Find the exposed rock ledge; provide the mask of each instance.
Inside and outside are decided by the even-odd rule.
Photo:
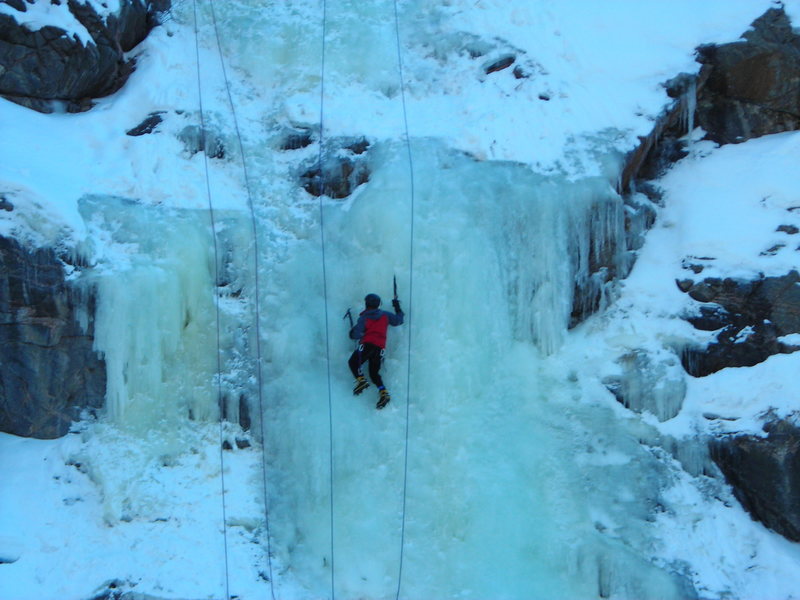
[[[14,102],[41,112],[52,112],[59,103],[69,112],[80,112],[91,108],[93,99],[106,96],[116,91],[123,85],[134,68],[134,61],[124,55],[141,42],[158,22],[158,15],[169,7],[171,0],[120,0],[120,10],[104,19],[90,5],[74,0],[66,0],[66,7],[89,33],[92,41],[86,45],[60,28],[49,25],[33,31],[22,26],[10,15],[0,13],[0,95]],[[6,4],[21,14],[27,12],[27,3],[22,0],[0,0],[0,4]]]
[[[78,321],[78,316],[92,310],[92,299],[82,297],[66,283],[64,266],[52,249],[28,250],[13,239],[0,237],[0,380],[0,431],[26,437],[55,438],[66,434],[83,409],[103,407],[105,392],[105,373],[104,362],[93,349],[93,328],[91,320],[87,320],[85,332]]]
[[[800,273],[792,271],[782,277],[762,277],[752,281],[729,278],[724,279],[708,278],[695,283],[690,280],[679,282],[679,286],[699,303],[697,313],[685,318],[697,328],[706,331],[718,331],[715,341],[702,348],[688,348],[683,352],[682,361],[687,372],[694,376],[705,376],[727,367],[753,366],[778,353],[790,353],[800,349],[797,345],[781,342],[781,337],[800,332]]]
[[[703,65],[697,77],[679,76],[669,83],[668,91],[676,100],[663,114],[651,133],[629,157],[619,182],[622,192],[647,189],[646,180],[658,177],[665,168],[686,154],[680,141],[692,121],[704,130],[706,139],[722,144],[739,142],[769,134],[800,129],[800,39],[782,8],[769,9],[738,42],[698,48],[698,59]],[[796,270],[779,277],[761,277],[752,281],[707,278],[699,281],[687,278],[677,285],[699,303],[697,313],[686,317],[698,330],[719,331],[715,341],[702,348],[686,348],[681,359],[684,367],[691,376],[704,376],[728,367],[756,365],[774,354],[797,351],[798,347],[779,338],[800,331],[800,275]],[[800,429],[789,421],[774,419],[765,425],[766,437],[747,435],[721,437],[709,443],[710,453],[744,508],[757,520],[792,541],[800,541]],[[619,398],[628,388],[616,386],[619,400],[635,409],[629,398]],[[686,266],[696,275],[702,270],[702,264]],[[798,229],[788,226],[779,230],[794,236]]]
[[[711,444],[711,455],[732,487],[737,498],[754,519],[792,541],[800,542],[800,429],[787,420],[777,420],[765,426],[766,437],[746,435],[721,439]]]

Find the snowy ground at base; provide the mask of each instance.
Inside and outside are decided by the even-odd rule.
[[[4,434],[0,437],[0,462],[4,478],[0,524],[0,560],[14,573],[0,577],[0,598],[90,598],[108,589],[109,584],[120,591],[130,591],[170,598],[222,598],[226,591],[226,557],[230,566],[230,591],[243,598],[263,596],[266,574],[257,567],[264,552],[258,547],[261,507],[257,493],[261,479],[261,455],[256,449],[227,451],[225,458],[219,454],[220,434],[216,427],[197,428],[178,436],[186,447],[175,462],[165,465],[142,457],[140,440],[132,440],[114,431],[96,433],[88,443],[76,433],[54,441],[24,439]],[[133,503],[119,508],[107,505],[113,500],[100,493],[100,481],[111,487],[129,485],[130,479],[122,474],[130,468],[138,472],[135,487],[118,496],[133,499]],[[226,506],[228,526],[227,538],[223,535],[220,468],[221,459],[225,466]],[[118,509],[124,513],[122,521],[112,516]]]
[[[645,134],[667,99],[660,84],[682,71],[696,71],[691,52],[698,43],[733,41],[771,2],[616,2],[604,4],[544,2],[521,6],[486,0],[443,4],[429,19],[413,18],[425,3],[407,3],[403,23],[408,29],[408,118],[412,137],[433,137],[481,159],[516,161],[577,177],[594,173],[597,153],[628,150],[637,135]],[[96,424],[54,442],[0,436],[0,597],[9,600],[85,600],[112,578],[124,589],[166,598],[220,598],[226,594],[225,553],[227,543],[230,593],[249,599],[267,595],[259,446],[219,454],[219,431],[211,426],[189,427],[171,440],[154,433],[146,442],[170,458],[167,465],[140,451],[141,439]],[[632,428],[679,439],[709,432],[760,432],[761,416],[770,409],[783,416],[796,409],[798,355],[776,356],[750,369],[730,369],[690,382],[680,415],[665,422],[625,411],[601,385],[601,377],[614,371],[616,357],[642,347],[655,353],[698,334],[675,316],[690,301],[675,287],[684,257],[715,257],[707,272],[724,276],[779,275],[797,266],[797,241],[776,226],[797,223],[798,179],[793,163],[800,137],[789,132],[719,149],[702,142],[659,183],[665,190],[665,206],[615,304],[570,334],[562,351],[543,361],[539,371],[570,392],[567,399],[552,397],[554,410],[570,411],[570,403],[593,404]],[[40,115],[4,101],[0,107],[4,139],[0,152],[0,191],[16,208],[0,217],[0,233],[27,237],[40,244],[84,239],[99,229],[80,212],[78,199],[88,193],[130,198],[144,204],[192,211],[206,208],[202,155],[189,156],[174,136],[196,118],[195,61],[189,3],[135,51],[139,66],[126,87],[85,115]],[[668,509],[657,517],[653,561],[666,565],[682,564],[703,598],[794,598],[800,588],[798,547],[753,522],[724,489],[716,502],[703,492],[704,481],[674,467],[674,485],[662,493]],[[274,133],[274,121],[312,125],[319,116],[319,48],[312,43],[319,33],[317,2],[273,7],[282,17],[265,24],[255,4],[242,2],[219,15],[234,22],[238,11],[280,35],[264,56],[251,50],[261,32],[253,25],[236,39],[226,39],[234,69],[252,74],[233,83],[246,142],[254,145]],[[348,51],[373,37],[393,36],[388,3],[378,3],[362,20],[332,5],[328,62],[327,135],[367,135],[378,140],[403,137],[395,87],[390,45],[383,45],[359,70],[348,66]],[[435,467],[430,474],[412,471],[411,483],[436,480],[456,491],[458,468],[476,457],[459,437],[479,430],[485,416],[503,432],[520,434],[519,424],[468,403],[455,407],[431,393],[430,405],[422,408],[414,429],[455,445],[452,457],[420,444]],[[204,20],[201,42],[206,110],[228,129],[230,120],[211,31]],[[522,545],[500,516],[471,515],[455,493],[443,502],[429,486],[410,499],[412,511],[424,502],[451,504],[454,516],[469,515],[488,539]],[[247,201],[236,161],[212,163],[215,207],[243,212]],[[484,77],[479,70],[486,59],[522,49],[520,63],[538,74],[519,82],[507,70]],[[276,562],[274,576],[283,598],[310,598],[289,568]],[[157,109],[169,112],[159,133],[132,139],[123,133]],[[471,546],[468,563],[499,573],[508,555]],[[611,450],[576,456],[581,465],[625,466],[631,459]],[[352,439],[345,439],[341,488],[357,496],[361,474],[349,470]],[[294,52],[306,60],[306,71],[252,68],[252,63],[285,61]],[[498,482],[526,475],[509,465],[474,464],[475,473],[496,472]],[[104,247],[108,264],[125,262],[137,250],[117,244]],[[364,441],[380,443],[382,434],[401,442],[391,425],[368,422],[378,433],[362,433]],[[598,504],[593,519],[611,533],[621,525]],[[469,481],[474,496],[493,499],[493,481]],[[465,38],[488,50],[478,62],[460,51]],[[357,436],[364,416],[349,405],[347,434]],[[227,537],[222,534],[221,461],[226,474]],[[441,536],[463,536],[456,516],[439,524]],[[376,464],[374,481],[396,483],[397,474]],[[314,545],[310,532],[294,531],[296,546]],[[544,460],[517,437],[508,446]],[[317,391],[323,377],[289,384]],[[513,357],[528,360],[536,353],[525,347],[512,350]],[[492,438],[475,435],[469,444],[491,448]],[[475,364],[474,389],[483,390],[481,365]],[[318,425],[310,407],[300,425]],[[323,482],[308,481],[308,490],[322,494]],[[779,251],[762,257],[762,251],[788,241]],[[64,11],[37,22],[59,23]],[[800,14],[800,4],[786,3],[791,15]],[[276,526],[282,533],[297,525],[287,521]],[[616,131],[596,143],[597,131]],[[365,565],[365,574],[383,573],[380,568]],[[527,425],[535,415],[520,414],[519,422]],[[539,382],[527,375],[523,384],[532,388]],[[93,471],[81,470],[89,453]],[[461,376],[455,367],[443,380]],[[400,419],[395,407],[384,414]],[[727,418],[707,420],[706,412]],[[355,570],[341,579],[359,579]]]

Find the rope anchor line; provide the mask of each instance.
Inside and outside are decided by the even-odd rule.
[[[230,599],[230,574],[227,529],[227,515],[223,441],[224,437],[223,417],[224,413],[221,371],[222,373],[220,342],[221,337],[220,326],[220,309],[218,288],[220,280],[219,275],[219,253],[217,241],[217,232],[211,188],[207,153],[203,150],[203,154],[206,192],[213,245],[214,263],[214,289],[216,328],[216,366],[217,398],[219,413],[219,452],[223,542],[224,552],[225,594],[226,600]],[[193,0],[194,31],[196,60],[196,72],[202,149],[206,147],[205,113],[203,103],[202,84],[198,26],[197,1]]]
[[[408,478],[409,436],[411,389],[411,364],[412,334],[411,321],[413,296],[414,264],[415,187],[413,154],[410,140],[403,68],[400,29],[400,23],[397,0],[393,1],[398,71],[402,104],[403,120],[409,171],[410,189],[410,215],[409,250],[409,288],[408,311],[409,315],[407,331],[408,340],[407,344],[406,403],[403,472],[403,482],[399,562],[396,593],[395,598],[399,600],[401,591],[404,561],[405,535]],[[396,280],[395,282],[395,297],[396,295]]]
[[[254,310],[256,349],[256,379],[261,441],[262,463],[262,486],[265,520],[265,531],[267,546],[268,579],[270,586],[271,598],[275,600],[270,524],[267,482],[266,435],[263,393],[262,355],[260,321],[260,300],[259,255],[258,232],[251,185],[243,142],[222,49],[222,43],[213,0],[209,4],[216,44],[228,100],[233,120],[241,161],[251,223],[253,242]],[[220,414],[220,475],[222,491],[223,531],[225,558],[225,573],[226,599],[230,599],[230,572],[227,533],[227,511],[225,495],[223,438],[223,419],[224,411],[221,379],[220,320],[219,293],[215,293],[218,399]],[[206,186],[214,247],[215,269],[215,285],[219,287],[219,256],[216,225],[215,221],[205,140],[206,135],[204,109],[202,99],[201,68],[197,12],[197,0],[193,0],[195,46],[202,146],[203,151]]]
[[[330,537],[331,599],[335,598],[334,479],[333,413],[331,379],[327,281],[325,248],[323,200],[325,183],[322,162],[324,131],[325,48],[327,28],[327,6],[323,0],[320,99],[320,132],[318,160],[322,193],[319,197],[319,207],[323,285],[325,308],[326,353],[329,415],[330,497]],[[252,195],[242,139],[222,52],[221,38],[212,0],[210,6],[217,47],[237,136],[243,169],[253,230],[255,261],[254,267],[255,307],[259,405],[261,416],[262,452],[266,453],[262,388],[259,300],[257,223],[252,200]],[[398,8],[395,0],[393,0],[398,67],[411,189],[410,193],[409,288],[409,314],[413,297],[414,204],[415,200],[413,156],[410,143],[403,71]],[[408,474],[410,395],[411,327],[408,319],[408,328],[407,382],[400,547],[396,599],[400,597],[404,556]],[[206,135],[202,91],[197,9],[197,0],[193,0],[195,45],[199,104],[202,136]],[[221,478],[223,513],[223,530],[225,557],[226,598],[230,598],[230,582],[227,531],[227,511],[225,501],[224,460],[220,443]],[[215,266],[215,283],[219,282],[217,237],[207,156],[204,151],[204,164],[207,194],[214,246]],[[272,572],[267,485],[266,454],[262,456],[266,529],[268,549],[269,576],[272,598],[275,598]],[[219,299],[217,294],[216,299],[217,327],[217,364],[218,400],[222,414]],[[220,442],[223,438],[222,418],[220,418]]]
[[[321,47],[319,135],[318,166],[321,193],[318,198],[323,287],[325,330],[325,345],[327,372],[329,431],[330,530],[330,567],[331,571],[330,590],[331,599],[335,599],[335,558],[334,525],[335,520],[334,487],[334,461],[333,418],[328,306],[327,273],[323,200],[325,193],[325,176],[322,166],[324,139],[325,55],[327,31],[327,0],[322,0],[322,34]],[[393,1],[398,71],[401,95],[404,127],[410,182],[410,220],[411,224],[409,242],[409,291],[408,312],[411,313],[413,294],[413,281],[414,211],[415,197],[413,157],[410,142],[403,70],[398,7],[397,0]],[[403,484],[397,587],[395,597],[399,599],[401,590],[404,555],[408,476],[408,467],[411,365],[411,322],[410,315],[406,322],[408,326],[405,428],[404,435]],[[396,298],[396,278],[394,285]]]

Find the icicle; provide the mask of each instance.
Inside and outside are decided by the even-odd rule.
[[[680,108],[681,112],[680,119],[681,128],[686,133],[687,144],[691,144],[691,134],[694,129],[694,122],[696,109],[697,93],[697,84],[696,77],[690,77],[687,87],[680,99]]]
[[[543,353],[550,354],[559,348],[569,326],[607,303],[609,282],[624,267],[624,223],[622,203],[605,178],[597,177],[574,183],[556,178],[531,181],[531,188],[507,205],[504,244],[500,249],[505,268],[512,316],[517,338],[533,341]]]
[[[104,355],[107,374],[106,414],[110,421],[127,430],[145,432],[155,427],[173,427],[190,419],[201,420],[217,419],[219,410],[215,380],[217,368],[215,294],[221,293],[214,280],[213,246],[206,211],[165,211],[115,198],[89,198],[82,201],[81,209],[86,219],[99,229],[95,237],[106,241],[95,250],[97,264],[85,273],[83,283],[94,291],[97,301],[95,320],[95,349]],[[234,343],[223,324],[222,351],[227,351]]]

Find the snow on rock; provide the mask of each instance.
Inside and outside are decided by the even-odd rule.
[[[790,420],[776,420],[765,424],[766,437],[749,435],[725,437],[711,444],[712,456],[732,487],[737,498],[754,519],[794,542],[800,542],[800,429]]]
[[[794,347],[781,341],[782,336],[800,333],[800,274],[796,271],[791,271],[786,275],[779,277],[762,277],[751,281],[744,280],[708,278],[692,285],[685,291],[695,300],[702,303],[698,305],[699,314],[695,317],[690,315],[686,318],[701,330],[718,330],[715,340],[703,348],[691,347],[684,350],[682,357],[687,372],[695,376],[704,376],[727,367],[752,366],[777,353],[794,351]]]
[[[42,112],[87,110],[93,106],[92,99],[106,96],[116,91],[125,83],[135,66],[135,60],[125,55],[142,41],[157,21],[157,15],[169,6],[169,0],[119,0],[115,2],[51,2],[47,0],[38,0],[32,3],[0,3],[0,96]]]
[[[697,106],[697,123],[706,133],[706,138],[719,143],[736,143],[766,134],[800,129],[800,96],[796,93],[800,80],[800,36],[794,32],[791,21],[782,6],[769,10],[754,22],[751,29],[744,33],[742,40],[722,45],[709,45],[700,48],[698,60],[704,65],[700,76],[703,83],[699,91]]]
[[[93,350],[94,325],[90,318],[93,307],[93,296],[75,289],[67,281],[67,266],[52,248],[30,249],[13,238],[0,237],[0,365],[0,389],[0,431],[28,437],[55,438],[66,434],[74,421],[80,419],[82,408],[98,409],[104,405],[106,388],[104,360]]]
[[[796,593],[798,556],[784,539],[751,522],[713,471],[704,442],[713,435],[760,432],[766,414],[786,416],[797,393],[795,355],[775,355],[749,369],[723,369],[702,379],[680,376],[674,353],[708,335],[681,319],[695,302],[677,287],[687,256],[704,259],[704,277],[784,276],[797,255],[787,246],[760,256],[765,237],[791,235],[792,218],[795,133],[750,140],[733,150],[689,137],[688,154],[660,183],[661,199],[635,195],[642,212],[627,221],[629,247],[641,247],[639,259],[617,295],[587,293],[588,304],[608,307],[567,331],[575,271],[594,293],[592,261],[609,252],[620,273],[632,266],[619,247],[569,238],[577,231],[620,230],[626,223],[611,173],[668,102],[664,82],[678,73],[698,70],[691,53],[697,44],[735,39],[770,2],[559,3],[452,0],[431,13],[423,2],[402,3],[401,25],[418,198],[414,340],[405,590],[408,597],[543,598],[574,592],[574,597],[790,597]],[[397,383],[392,405],[379,415],[351,398],[344,368],[324,380],[317,204],[297,182],[318,149],[320,17],[316,1],[285,3],[218,3],[224,48],[258,202],[260,240],[270,261],[264,269],[264,343],[269,429],[265,455],[229,442],[243,435],[185,419],[187,404],[215,418],[210,382],[211,262],[201,212],[207,200],[199,145],[183,146],[179,133],[197,123],[193,27],[185,9],[142,45],[138,70],[124,87],[83,115],[26,115],[19,106],[0,105],[17,152],[0,148],[4,230],[92,245],[107,295],[103,319],[108,349],[118,336],[114,386],[124,391],[126,372],[155,389],[165,374],[170,397],[150,396],[135,434],[104,421],[49,443],[0,435],[0,457],[8,486],[0,497],[0,557],[0,596],[14,600],[83,599],[108,592],[107,582],[141,597],[221,597],[225,594],[224,537],[229,536],[231,593],[242,598],[266,596],[273,578],[281,598],[325,597],[333,574],[339,595],[389,597],[395,588],[402,454],[402,382],[405,342],[396,336],[386,362],[387,379]],[[325,139],[366,138],[371,179],[339,202],[322,201],[327,224],[331,306],[346,303],[397,269],[402,289],[412,274],[397,258],[407,254],[407,179],[389,2],[343,4],[330,13]],[[211,126],[229,150],[234,137],[206,2],[201,3],[201,85]],[[246,204],[234,151],[209,165],[215,202],[239,215]],[[253,241],[233,216],[222,237],[225,250],[249,248]],[[199,383],[172,367],[191,337],[189,360],[205,372]],[[626,377],[627,411],[601,383],[610,372]],[[267,468],[273,545],[269,554],[261,493],[262,467]],[[335,402],[334,440],[324,407],[326,382]],[[153,135],[124,135],[156,112]],[[223,344],[240,344],[241,330],[223,328]],[[170,306],[159,306],[158,284],[166,279]],[[335,337],[332,354],[346,356],[352,347]],[[529,264],[564,265],[576,258],[569,274]],[[225,374],[243,381],[252,371],[241,366]],[[180,214],[188,227],[163,231]],[[273,576],[264,565],[272,557],[282,563]],[[609,210],[577,211],[599,200]],[[707,224],[725,217],[725,235]],[[335,573],[329,535],[337,534]],[[544,292],[531,302],[531,281]],[[676,385],[658,389],[662,374]],[[20,526],[33,509],[41,518]],[[243,290],[234,276],[231,297]],[[69,577],[52,574],[54,561]],[[142,370],[124,366],[134,356]]]

